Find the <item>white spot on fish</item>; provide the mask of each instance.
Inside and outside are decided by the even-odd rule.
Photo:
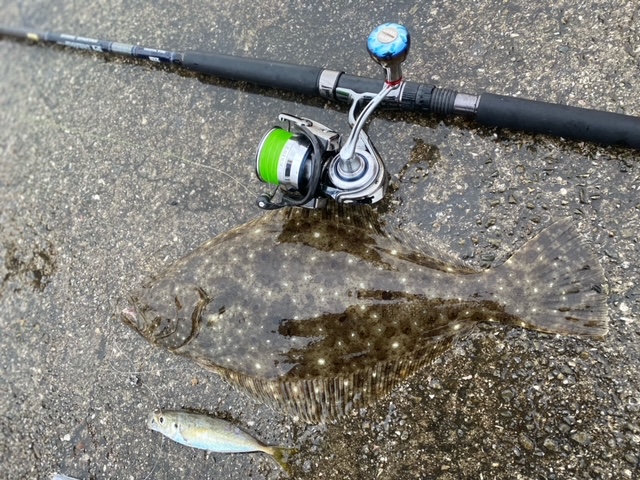
[[[318,364],[321,365],[325,365],[326,362],[325,359],[321,358],[318,360]]]
[[[397,341],[393,343],[392,346],[393,348],[397,348],[399,347],[399,343]]]

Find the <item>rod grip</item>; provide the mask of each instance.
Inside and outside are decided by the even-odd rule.
[[[291,64],[274,61],[195,51],[188,51],[183,54],[182,66],[190,70],[218,77],[274,88],[281,89],[307,95],[319,95],[318,81],[323,68]]]
[[[475,119],[480,123],[488,126],[501,127],[533,133],[540,133],[563,137],[569,139],[589,141],[603,144],[635,148],[640,148],[640,118],[626,115],[517,98],[487,93],[483,93],[480,98]]]

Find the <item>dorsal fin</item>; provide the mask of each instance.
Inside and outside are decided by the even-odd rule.
[[[476,271],[449,255],[408,234],[388,225],[375,208],[367,205],[345,205],[330,200],[324,208],[315,210],[296,208],[290,208],[282,211],[282,230],[277,241],[284,242],[302,243],[321,251],[346,252],[363,259],[385,266],[381,259],[381,253],[391,254],[421,266],[451,273],[476,273]]]

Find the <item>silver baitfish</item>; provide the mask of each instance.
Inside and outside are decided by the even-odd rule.
[[[332,205],[324,210],[284,209],[267,214],[213,238],[176,263],[128,298],[128,305],[121,311],[122,320],[152,343],[189,358],[223,377],[226,381],[273,408],[312,423],[336,419],[352,409],[372,403],[472,331],[477,322],[498,322],[549,333],[598,337],[606,335],[608,320],[604,271],[567,218],[550,225],[500,266],[480,272],[384,227],[372,209]]]
[[[155,411],[149,417],[147,423],[148,428],[157,431],[172,440],[186,446],[219,453],[238,453],[261,452],[269,454],[285,471],[290,472],[290,467],[284,458],[289,454],[296,453],[298,449],[266,445],[231,423],[222,419],[212,417],[207,415],[181,411]]]

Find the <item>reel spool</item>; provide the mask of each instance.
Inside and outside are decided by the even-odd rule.
[[[273,209],[288,206],[303,206],[309,208],[317,208],[324,205],[325,199],[321,191],[323,166],[339,147],[341,138],[338,133],[319,123],[308,119],[280,113],[278,119],[288,123],[288,130],[275,126],[263,136],[256,153],[256,175],[261,181],[278,186],[282,194],[282,199],[279,203],[271,201],[279,189],[277,187],[273,194],[263,194],[258,197],[257,203],[260,208]]]
[[[297,192],[306,191],[312,171],[311,164],[312,149],[311,144],[303,135],[290,132],[279,127],[274,127],[265,134],[258,147],[256,158],[256,175],[263,182],[275,185],[281,185],[284,190],[290,192]]]

